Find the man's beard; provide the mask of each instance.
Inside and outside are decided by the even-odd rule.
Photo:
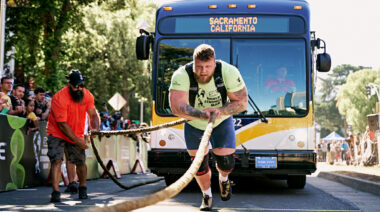
[[[207,83],[211,80],[213,75],[205,77],[197,76],[199,75],[194,74],[195,77],[198,83],[202,84],[206,84]]]
[[[84,95],[84,94],[83,90],[79,90],[75,91],[69,86],[69,92],[74,102],[78,103],[82,102]]]

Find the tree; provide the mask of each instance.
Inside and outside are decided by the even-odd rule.
[[[30,73],[38,78],[39,84],[49,90],[56,91],[62,86],[62,81],[64,73],[58,69],[64,55],[61,47],[65,45],[62,39],[64,34],[70,29],[80,26],[83,14],[80,8],[93,2],[101,2],[101,0],[44,0],[29,0],[20,7],[10,8],[7,12],[8,19],[7,26],[8,32],[6,49],[15,48],[15,52],[16,74],[22,77],[23,73]]]
[[[85,76],[86,86],[91,90],[95,97],[98,107],[102,102],[106,102],[115,94],[113,93],[118,92],[127,100],[127,104],[123,109],[123,116],[132,119],[139,119],[139,109],[137,101],[134,97],[135,92],[151,100],[151,73],[147,67],[148,63],[137,61],[135,53],[135,41],[139,32],[136,26],[143,18],[147,18],[152,24],[156,5],[137,5],[135,0],[123,1],[125,6],[116,7],[114,2],[105,3],[100,6],[94,5],[89,6],[84,9],[85,16],[83,20],[85,31],[77,31],[71,30],[66,36],[68,45],[65,49],[68,58],[64,59],[69,62],[62,65],[62,69],[67,69],[76,68],[82,71]],[[146,120],[150,119],[150,109],[146,109],[149,113],[145,113]],[[131,103],[135,111],[131,112],[128,110]],[[146,102],[144,105],[149,107],[152,102]]]
[[[380,70],[372,70],[367,69],[352,73],[348,76],[346,84],[343,85],[339,91],[337,98],[338,98],[338,104],[339,112],[346,117],[348,123],[352,124],[352,129],[354,133],[362,132],[365,131],[365,127],[367,124],[367,115],[375,113],[375,110],[377,99],[378,98],[373,96],[369,99],[367,98],[365,86],[371,82],[380,85]]]
[[[355,66],[344,64],[336,67],[328,74],[327,78],[318,78],[322,81],[322,85],[320,91],[321,92],[320,101],[315,103],[315,116],[316,122],[321,124],[321,137],[327,136],[330,132],[335,131],[343,131],[343,126],[345,126],[345,120],[343,116],[339,112],[337,108],[337,101],[336,97],[338,93],[341,86],[346,83],[347,76],[351,73],[353,73],[365,68],[366,67],[360,66]]]

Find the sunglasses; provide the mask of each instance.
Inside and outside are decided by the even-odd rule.
[[[75,85],[75,86],[71,84],[72,87],[77,89],[80,88],[84,88],[84,84],[83,83],[81,84]]]

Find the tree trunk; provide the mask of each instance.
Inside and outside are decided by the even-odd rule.
[[[125,105],[122,109],[122,115],[125,119],[129,119],[130,118],[129,113],[130,115],[129,97],[130,93],[131,92],[125,91],[124,90],[122,95],[125,100],[126,100],[126,104]]]

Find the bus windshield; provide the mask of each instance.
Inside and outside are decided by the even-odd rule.
[[[209,44],[215,48],[216,58],[232,64],[238,68],[245,82],[249,94],[263,114],[269,117],[284,116],[303,116],[307,114],[306,88],[307,83],[306,76],[306,48],[304,39],[226,39],[162,39],[159,44],[158,67],[156,86],[156,112],[161,115],[170,115],[171,112],[168,101],[168,90],[173,72],[183,65],[192,61],[192,55],[195,48],[200,44],[205,43]],[[238,116],[256,117],[260,115],[258,113],[251,103],[243,113],[238,114]]]

